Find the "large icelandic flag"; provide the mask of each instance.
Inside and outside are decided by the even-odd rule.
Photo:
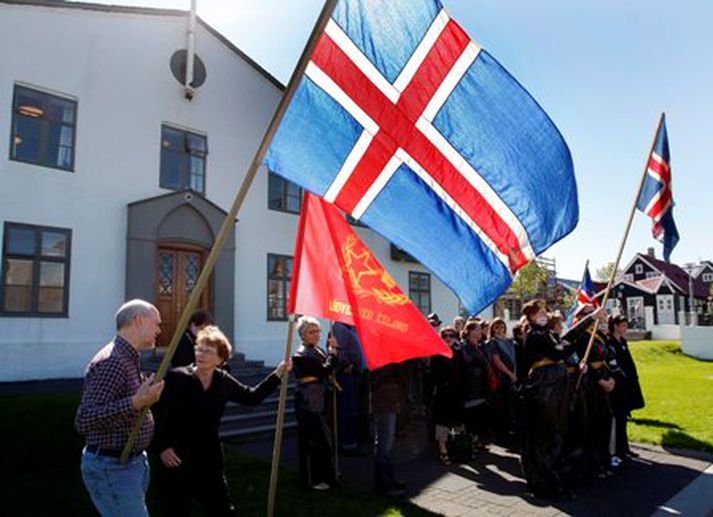
[[[337,205],[419,260],[456,293],[470,312],[479,312],[507,289],[516,271],[574,228],[579,215],[571,154],[554,124],[524,88],[450,18],[437,0],[340,0],[315,50],[264,161],[272,171]]]
[[[680,238],[673,218],[673,199],[671,185],[671,173],[669,147],[665,119],[662,113],[661,122],[656,135],[654,145],[650,155],[641,192],[637,201],[637,208],[652,219],[652,232],[654,237],[663,243],[663,254],[665,261],[669,262],[671,253]]]

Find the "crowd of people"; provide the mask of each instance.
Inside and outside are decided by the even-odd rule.
[[[324,491],[339,480],[333,460],[334,447],[342,454],[366,453],[360,443],[375,446],[374,482],[378,493],[396,496],[404,494],[404,486],[395,475],[390,457],[395,438],[414,419],[426,425],[438,459],[446,467],[454,462],[474,458],[494,442],[521,454],[522,469],[530,491],[541,498],[555,499],[571,497],[573,487],[591,475],[602,478],[614,475],[624,462],[637,455],[628,448],[626,426],[630,411],[644,406],[635,365],[626,343],[627,320],[621,316],[608,317],[604,310],[585,305],[578,308],[566,333],[561,313],[548,313],[544,301],[536,300],[525,304],[520,323],[510,330],[503,319],[454,318],[451,325],[444,325],[436,313],[428,315],[429,323],[453,352],[452,357],[438,356],[412,360],[366,372],[354,328],[338,322],[332,326],[327,354],[318,349],[319,320],[303,317],[300,334],[304,343],[294,357],[297,387],[296,406],[300,439],[300,472],[303,485]],[[331,389],[336,402],[336,417],[325,402]],[[311,399],[320,401],[310,409]],[[308,361],[309,370],[300,362]]]
[[[445,466],[475,458],[494,443],[518,451],[529,490],[540,498],[558,499],[571,497],[573,489],[587,477],[609,477],[636,453],[629,449],[625,428],[630,411],[644,406],[635,365],[626,343],[627,320],[621,316],[608,317],[604,310],[585,305],[579,308],[567,332],[561,314],[548,312],[543,300],[525,303],[520,323],[509,330],[504,319],[456,318],[446,326],[435,313],[428,316],[429,323],[452,351],[452,357],[434,356],[367,370],[354,326],[334,322],[323,341],[320,320],[304,315],[296,324],[301,343],[291,358],[254,387],[244,386],[226,368],[233,347],[206,312],[194,313],[174,359],[174,366],[160,383],[141,375],[138,352],[152,347],[160,330],[160,314],[153,305],[137,299],[124,304],[116,314],[117,336],[90,361],[75,425],[86,441],[81,464],[82,475],[93,502],[102,515],[146,515],[145,495],[149,479],[147,449],[151,446],[156,452],[155,478],[157,496],[167,515],[190,515],[191,501],[195,500],[208,516],[232,514],[217,428],[227,403],[258,404],[276,390],[286,372],[292,369],[296,383],[294,402],[298,431],[299,474],[304,489],[324,491],[340,483],[337,456],[374,454],[374,487],[379,494],[397,497],[405,493],[405,484],[397,477],[391,457],[395,439],[413,424],[426,426],[437,460]],[[119,457],[138,413],[151,406],[126,464],[119,464]]]

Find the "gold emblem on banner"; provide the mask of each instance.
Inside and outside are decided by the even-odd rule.
[[[396,283],[390,275],[380,266],[371,253],[355,236],[350,235],[342,249],[342,253],[344,260],[345,270],[349,277],[352,289],[358,297],[363,298],[373,297],[377,302],[387,305],[404,305],[409,302],[409,298],[399,290]]]

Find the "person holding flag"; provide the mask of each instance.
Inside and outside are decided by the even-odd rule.
[[[303,487],[322,491],[327,490],[336,483],[335,466],[332,461],[332,447],[337,446],[332,442],[325,417],[327,380],[332,374],[337,363],[337,344],[333,335],[328,338],[328,354],[318,347],[321,335],[321,325],[317,319],[309,316],[302,316],[297,323],[297,331],[302,342],[292,358],[294,373],[297,384],[294,401],[298,432],[299,476]]]

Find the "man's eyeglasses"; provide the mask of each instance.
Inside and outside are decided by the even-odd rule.
[[[444,333],[442,336],[442,338],[446,339],[449,338],[457,338],[457,335],[452,333]]]

